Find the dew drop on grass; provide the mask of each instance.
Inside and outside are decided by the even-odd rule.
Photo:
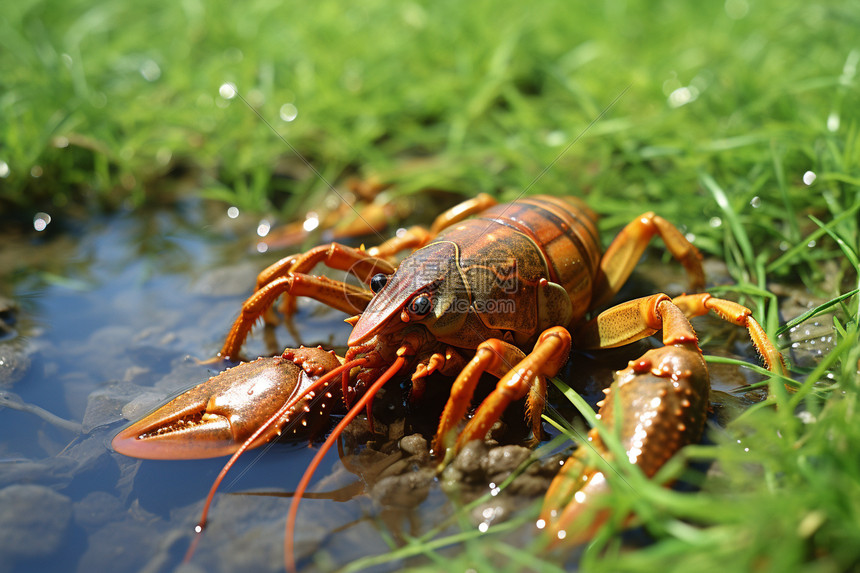
[[[295,105],[291,103],[286,103],[281,106],[279,113],[280,118],[285,122],[291,122],[296,119],[297,115],[297,109]]]
[[[6,178],[8,177],[10,173],[10,169],[8,165],[5,161],[1,160],[0,161],[0,178]]]
[[[258,223],[257,232],[258,236],[263,237],[267,236],[271,229],[271,225],[265,218]]]
[[[146,81],[151,82],[158,80],[161,75],[161,69],[155,61],[148,59],[142,63],[139,69],[140,74]]]
[[[553,147],[556,147],[562,145],[567,141],[567,137],[564,131],[558,130],[553,130],[546,135],[545,140],[546,145]]]
[[[316,212],[309,212],[303,224],[303,229],[307,232],[311,232],[319,226],[319,218]]]
[[[236,97],[237,92],[235,84],[228,82],[224,82],[219,88],[219,94],[222,98],[226,100],[230,100]]]
[[[838,113],[834,111],[829,114],[827,120],[826,124],[828,131],[833,132],[839,131],[840,123],[840,117]]]
[[[750,201],[750,205],[754,208],[759,208],[761,205],[761,200],[759,196],[754,196]]]
[[[35,214],[33,224],[35,230],[39,232],[44,231],[51,222],[51,216],[47,213],[43,212],[39,212]]]
[[[234,219],[238,217],[240,212],[238,208],[234,206],[232,206],[227,209],[227,214],[229,218]]]
[[[682,87],[675,90],[668,96],[668,102],[671,107],[676,108],[687,104],[697,99],[700,90],[694,86],[690,86],[688,87]]]
[[[816,179],[816,175],[814,172],[810,171],[806,171],[803,175],[802,179],[804,183],[808,186],[812,184]]]
[[[721,218],[719,217],[712,217],[709,222],[709,225],[713,228],[719,228],[722,224]]]

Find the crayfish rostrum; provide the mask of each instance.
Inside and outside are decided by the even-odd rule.
[[[278,433],[296,410],[310,411],[312,393],[330,393],[332,381],[340,377],[340,393],[350,410],[326,441],[297,488],[288,523],[285,558],[292,569],[292,540],[297,504],[317,464],[345,426],[366,407],[384,383],[398,373],[411,373],[414,399],[419,400],[428,374],[438,372],[455,378],[432,443],[434,454],[444,461],[472,440],[481,439],[511,402],[526,397],[526,416],[536,439],[540,437],[547,378],[554,376],[567,360],[571,347],[594,349],[621,346],[662,331],[663,348],[652,349],[617,373],[598,414],[610,428],[617,428],[628,458],[650,476],[682,446],[700,440],[710,393],[708,374],[689,318],[712,312],[727,321],[745,327],[768,368],[779,372],[784,368],[781,357],[746,307],[702,293],[674,297],[656,294],[603,309],[625,283],[651,239],[658,234],[673,257],[685,267],[692,293],[704,288],[700,252],[672,225],[650,211],[631,221],[602,253],[593,212],[578,198],[535,196],[500,205],[483,193],[445,212],[427,229],[415,227],[374,248],[351,248],[333,242],[281,260],[260,273],[255,293],[246,301],[221,350],[220,357],[236,357],[253,324],[263,315],[271,320],[273,303],[282,296],[282,311],[292,313],[295,296],[307,296],[352,315],[348,321],[353,327],[344,361],[330,362],[313,371],[319,377],[277,407],[257,409],[259,429],[252,435],[236,434],[233,449],[242,450]],[[555,537],[582,538],[560,534],[568,528],[590,529],[575,524],[584,506],[607,487],[605,477],[578,451],[549,489],[541,522]],[[170,430],[157,430],[159,417],[167,428],[180,415],[169,405],[121,432],[113,444],[118,451],[145,457],[145,451],[159,452],[151,457],[191,457],[196,443],[205,453],[211,432],[185,432],[181,448],[161,438]],[[500,380],[462,430],[478,380],[486,372]],[[363,288],[310,273],[318,263],[349,272],[370,288]],[[597,433],[591,435],[592,447],[609,456]],[[397,266],[396,256],[407,249],[412,252]]]

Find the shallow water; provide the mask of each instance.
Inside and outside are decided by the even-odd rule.
[[[214,355],[260,269],[277,258],[276,254],[259,255],[252,247],[255,221],[228,218],[222,208],[191,200],[151,211],[122,213],[59,232],[3,237],[0,249],[0,294],[11,301],[10,331],[2,337],[3,361],[19,360],[0,381],[0,435],[0,511],[0,571],[169,571],[179,567],[207,492],[224,461],[137,461],[112,452],[109,441],[129,417],[136,417],[161,400],[206,379],[212,372],[195,361]],[[360,496],[345,503],[328,500],[305,500],[300,510],[297,549],[304,568],[329,570],[362,556],[387,552],[384,534],[420,533],[452,513],[451,502],[430,474],[422,483],[422,490],[398,510],[378,511],[380,498],[391,494],[376,489],[376,499]],[[221,494],[217,496],[206,533],[191,564],[182,567],[183,571],[282,570],[283,529],[289,498]],[[221,492],[291,491],[316,450],[306,443],[277,444],[264,455],[246,454],[229,476]],[[305,344],[343,345],[350,331],[340,315],[302,301],[297,318]],[[343,464],[333,453],[316,475],[314,491],[330,491],[356,483],[373,489],[376,470],[353,467],[372,455]],[[267,348],[257,331],[244,348],[249,357],[264,354]],[[279,345],[298,345],[283,328],[277,331]],[[378,445],[393,461],[402,459],[397,447]],[[434,418],[412,426],[430,436]],[[623,366],[630,355],[613,358],[616,367]],[[394,423],[390,435],[393,440],[401,427]],[[724,381],[739,375],[736,371],[725,372]],[[408,474],[421,464],[414,463],[401,472]]]
[[[19,537],[0,544],[0,570],[170,570],[178,564],[200,510],[201,500],[224,460],[197,462],[139,462],[111,452],[108,442],[125,422],[122,408],[135,399],[140,414],[156,402],[205,379],[212,373],[195,361],[215,354],[244,297],[251,291],[256,272],[273,259],[251,252],[236,235],[253,228],[248,221],[231,222],[225,214],[193,201],[150,212],[127,213],[87,223],[87,227],[40,235],[3,237],[0,249],[0,276],[11,325],[5,337],[3,363],[18,362],[0,378],[0,450],[0,486],[16,504],[0,504],[0,530],[18,529]],[[287,505],[269,499],[223,496],[219,501],[195,563],[206,566],[222,527],[236,538],[271,518],[274,530],[281,530]],[[281,489],[294,484],[313,452],[303,445],[276,445],[290,455],[248,456],[233,475],[253,465],[253,470],[224,490]],[[346,337],[349,327],[333,312],[304,329],[305,342],[329,343],[334,336]],[[258,336],[249,343],[248,353],[263,352]],[[229,525],[219,504],[241,506],[230,511]],[[278,555],[265,570],[281,568],[282,558]],[[280,551],[280,542],[272,541],[272,552]],[[230,570],[239,565],[235,563],[215,569]]]

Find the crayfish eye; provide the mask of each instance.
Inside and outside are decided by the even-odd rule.
[[[410,304],[409,309],[413,314],[420,317],[429,313],[432,308],[432,304],[430,298],[425,295],[420,295],[415,297]]]
[[[380,273],[375,275],[371,278],[370,285],[371,290],[376,293],[386,286],[388,280],[388,276],[382,273]]]

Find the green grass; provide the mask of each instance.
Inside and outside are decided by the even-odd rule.
[[[295,220],[349,176],[378,177],[403,195],[439,188],[469,196],[482,191],[506,198],[536,192],[581,194],[603,217],[600,227],[609,232],[651,208],[680,226],[708,256],[725,260],[735,284],[714,290],[748,303],[772,336],[781,328],[771,283],[801,283],[825,302],[820,319],[832,325],[837,344],[815,364],[791,369],[799,390],[789,394],[773,379],[768,401],[746,412],[709,446],[690,447],[685,457],[715,460],[722,473],[696,494],[675,493],[638,479],[634,497],[619,487],[617,506],[635,509],[658,542],[639,551],[623,552],[608,531],[582,557],[583,570],[630,571],[676,570],[845,571],[860,561],[860,425],[858,421],[858,252],[860,248],[860,103],[858,82],[860,7],[844,1],[787,4],[779,1],[546,3],[535,6],[494,2],[348,3],[201,2],[23,1],[4,6],[0,19],[0,220],[28,223],[37,210],[61,219],[79,212],[145,205],[167,198],[189,173],[197,193],[255,211]],[[468,532],[452,540],[465,545],[453,566],[481,568],[495,551],[507,556],[510,571],[530,562],[552,571],[559,560],[536,549],[516,549],[489,536],[467,543]],[[230,82],[326,180],[317,176],[240,101],[218,95],[224,82]],[[437,543],[428,536],[409,549],[438,564]],[[298,115],[287,123],[278,117],[284,103],[294,105]],[[817,176],[810,185],[802,180],[807,170]],[[678,462],[665,473],[684,471]]]

